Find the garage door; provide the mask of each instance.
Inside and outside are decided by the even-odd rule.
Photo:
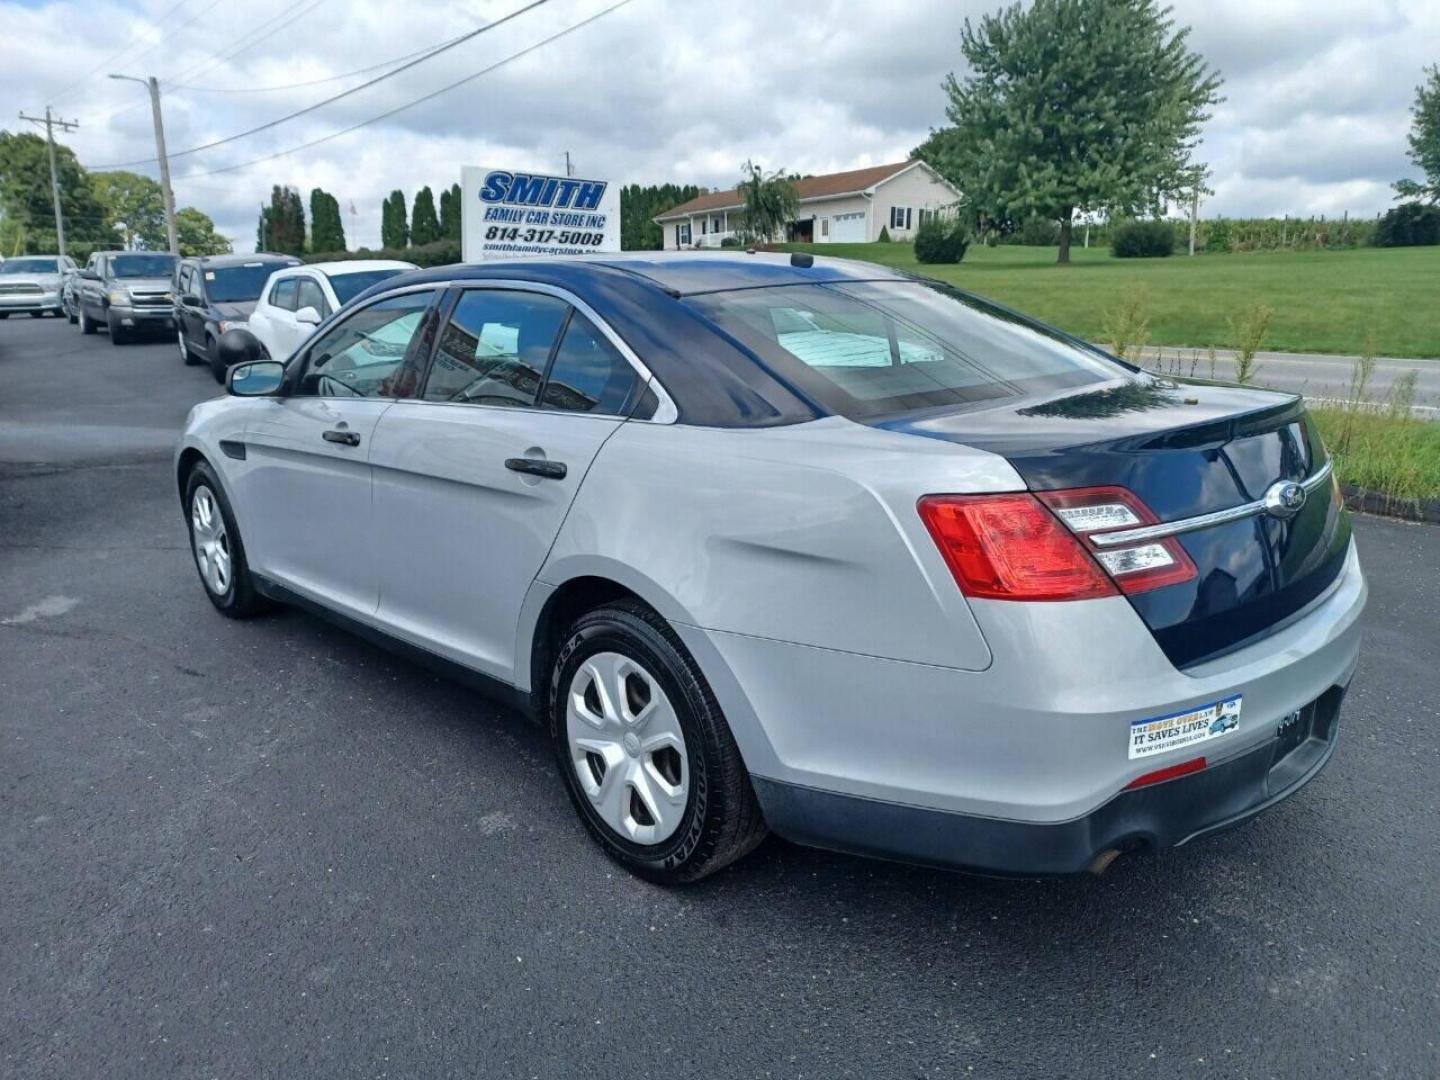
[[[831,237],[832,242],[866,242],[866,216],[864,212],[844,214],[834,216],[832,220]]]

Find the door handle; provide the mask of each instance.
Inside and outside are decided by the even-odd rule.
[[[508,458],[505,462],[505,467],[515,472],[531,474],[541,477],[553,479],[564,479],[567,474],[567,466],[563,463],[544,459],[526,458]]]
[[[360,435],[356,432],[334,429],[323,431],[322,437],[325,441],[350,446],[359,446],[361,439]]]

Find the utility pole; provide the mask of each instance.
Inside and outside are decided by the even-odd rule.
[[[20,112],[19,118],[45,127],[47,143],[53,203],[57,240],[58,254],[63,257],[67,255],[59,186],[53,128],[57,125],[65,131],[78,129],[78,122],[70,122],[53,117],[51,107],[47,105],[44,118],[32,117]]]
[[[1198,187],[1192,193],[1192,202],[1190,218],[1189,241],[1189,256],[1195,256],[1199,192]]]
[[[565,169],[567,178],[573,177],[573,171],[571,161],[570,153],[567,149],[565,152]]]
[[[166,218],[167,236],[170,253],[178,255],[179,251],[174,199],[164,135],[158,80],[153,76],[144,79],[137,77],[111,73],[108,78],[138,82],[147,87],[150,95],[158,165]]]

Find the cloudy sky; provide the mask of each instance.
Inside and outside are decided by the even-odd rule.
[[[944,116],[943,76],[963,69],[958,33],[964,18],[997,7],[997,0],[911,0],[905,4],[831,0],[635,0],[603,14],[617,0],[553,0],[432,60],[305,116],[214,149],[182,153],[321,101],[390,69],[380,66],[523,7],[524,0],[249,0],[96,0],[58,3],[0,1],[0,125],[27,126],[9,118],[50,105],[82,127],[65,139],[91,167],[154,157],[151,121],[144,88],[104,77],[110,72],[160,77],[177,202],[204,209],[241,251],[253,249],[257,209],[274,182],[324,188],[339,197],[351,246],[379,244],[380,200],[390,189],[448,185],[466,163],[560,172],[568,150],[579,174],[646,183],[670,180],[729,188],[745,158],[811,174],[902,159]],[[1175,0],[1176,19],[1193,27],[1192,43],[1224,77],[1226,99],[1207,126],[1200,157],[1211,165],[1215,192],[1201,213],[1233,215],[1373,214],[1391,204],[1390,181],[1413,173],[1405,154],[1409,107],[1424,65],[1440,61],[1440,3],[1435,0]],[[598,18],[447,93],[350,134],[249,167],[222,171],[362,123],[507,59],[597,14]]]

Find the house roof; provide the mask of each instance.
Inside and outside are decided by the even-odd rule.
[[[801,202],[864,192],[915,164],[918,158],[906,161],[795,180],[794,185]],[[730,190],[703,194],[657,216],[654,220],[658,222],[680,218],[695,213],[744,207],[744,200],[736,188]]]

